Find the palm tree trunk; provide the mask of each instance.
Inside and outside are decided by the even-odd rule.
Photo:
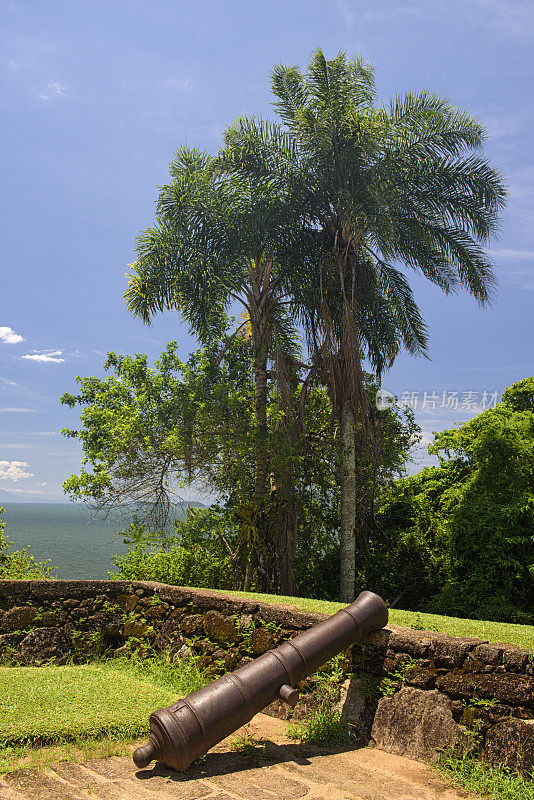
[[[257,427],[257,436],[255,460],[254,489],[254,503],[256,508],[257,528],[257,535],[255,552],[251,551],[247,573],[250,581],[254,562],[257,569],[258,588],[267,589],[269,583],[265,561],[266,544],[264,512],[269,468],[267,413],[267,360],[261,356],[254,358],[255,412]]]
[[[350,603],[354,599],[355,589],[355,572],[356,538],[355,526],[356,518],[356,472],[355,449],[355,424],[353,408],[349,400],[344,400],[341,412],[341,438],[340,515],[340,601]]]
[[[255,406],[255,413],[257,425],[257,446],[255,462],[254,499],[259,512],[261,511],[265,498],[268,470],[267,402],[267,363],[262,357],[254,359]]]

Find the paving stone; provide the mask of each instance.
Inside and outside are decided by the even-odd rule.
[[[81,791],[39,771],[31,769],[23,769],[13,773],[5,774],[4,779],[7,784],[18,791],[30,800],[65,800],[86,800],[86,796]]]
[[[261,769],[248,770],[244,773],[235,773],[231,775],[213,776],[211,780],[218,786],[248,800],[271,800],[282,797],[286,800],[297,800],[304,797],[308,794],[308,788],[303,784],[289,777],[284,776],[281,772],[275,772],[272,767],[265,766]]]

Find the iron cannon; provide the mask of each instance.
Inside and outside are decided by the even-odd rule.
[[[185,771],[193,761],[207,753],[210,748],[250,721],[254,715],[279,698],[294,707],[298,700],[297,685],[326,662],[370,632],[386,625],[388,618],[387,606],[379,596],[364,590],[351,605],[243,666],[169,706],[151,713],[149,739],[147,744],[135,750],[133,760],[137,767],[145,769],[152,760],[157,760],[178,771]]]

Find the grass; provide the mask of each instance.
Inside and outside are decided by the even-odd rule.
[[[389,613],[389,621],[394,624],[402,626],[420,628],[423,624],[427,630],[435,630],[452,635],[478,638],[491,642],[501,642],[517,645],[530,651],[534,656],[534,626],[508,623],[467,619],[396,609],[391,609]],[[273,604],[286,604],[302,610],[332,614],[343,608],[345,604],[329,601],[313,599],[234,591],[220,592]]]
[[[0,667],[0,680],[3,690],[0,694],[0,773],[24,766],[41,767],[58,760],[94,758],[131,752],[132,742],[148,733],[150,712],[158,708],[170,705],[178,698],[199,688],[207,681],[194,658],[187,664],[173,662],[169,659],[159,657],[146,659],[128,658],[77,666]]]
[[[469,791],[496,800],[534,800],[534,779],[525,779],[503,767],[496,769],[491,768],[482,761],[471,756],[460,758],[448,754],[443,756],[438,768],[448,780]]]
[[[303,742],[321,743],[331,746],[335,746],[345,743],[351,739],[350,734],[342,722],[340,713],[336,708],[322,706],[308,711],[304,719],[293,722],[286,727],[286,735],[291,739]]]

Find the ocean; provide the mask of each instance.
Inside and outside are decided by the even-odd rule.
[[[0,505],[6,510],[2,517],[6,524],[6,533],[16,549],[28,547],[38,562],[48,558],[55,568],[51,574],[55,577],[65,579],[107,579],[109,570],[113,571],[112,556],[126,552],[128,548],[123,542],[120,532],[128,529],[128,522],[123,519],[105,519],[83,505],[75,504],[14,503],[2,501]]]

